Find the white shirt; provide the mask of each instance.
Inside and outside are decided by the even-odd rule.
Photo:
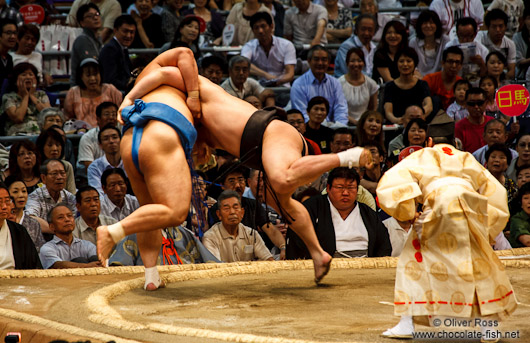
[[[408,232],[403,229],[399,224],[395,218],[391,217],[383,221],[383,223],[387,229],[389,234],[390,241],[392,246],[392,257],[396,257],[400,255],[402,251],[407,239],[410,232],[411,232],[410,227]]]
[[[121,208],[117,207],[108,197],[106,193],[100,199],[101,207],[100,214],[105,216],[114,218],[118,221],[122,220],[133,212],[140,207],[138,201],[136,197],[128,194],[125,195],[124,204]]]
[[[42,81],[42,70],[43,60],[42,56],[38,51],[34,51],[28,55],[24,55],[18,54],[14,52],[10,52],[11,55],[13,59],[13,66],[15,66],[21,63],[29,63],[33,65],[37,70],[39,75],[38,76],[39,80]]]
[[[355,207],[345,220],[343,220],[337,209],[336,209],[328,198],[330,205],[330,209],[335,232],[336,242],[336,250],[339,251],[368,250],[368,234],[360,213],[359,207],[356,203]]]
[[[482,2],[479,0],[463,0],[459,3],[455,3],[450,0],[434,0],[430,5],[429,9],[437,13],[440,18],[444,31],[452,39],[456,37],[456,26],[455,24],[458,19],[464,17],[472,17],[477,23],[478,27],[482,26],[483,22],[484,10]]]
[[[435,40],[436,44],[436,49],[430,51],[425,49],[425,40],[417,37],[413,37],[409,42],[409,46],[417,51],[418,57],[418,63],[417,68],[423,76],[425,75],[436,72],[441,70],[442,58],[443,51],[445,46],[449,40],[449,36],[443,35]],[[432,56],[428,55],[432,52]]]
[[[246,43],[241,50],[241,55],[249,59],[254,65],[270,74],[278,77],[284,74],[286,65],[296,65],[297,61],[296,56],[296,51],[294,45],[289,41],[280,37],[272,36],[272,45],[268,55],[259,43],[258,39],[254,39]],[[282,85],[290,88],[290,83],[286,83]]]
[[[496,242],[493,248],[495,250],[501,250],[512,249],[512,247],[511,245],[504,235],[504,231],[503,233],[502,231],[496,236],[495,241]]]
[[[15,268],[15,262],[13,252],[11,236],[8,225],[7,224],[7,220],[3,220],[5,221],[0,229],[0,270],[13,269]]]
[[[367,110],[371,96],[377,93],[379,87],[375,81],[369,77],[364,75],[365,81],[362,85],[356,86],[349,83],[346,79],[346,75],[342,75],[339,79],[345,97],[348,105],[348,116],[350,120],[358,121],[363,113]]]
[[[487,31],[481,31],[476,35],[475,41],[482,43],[490,52],[494,51],[498,51],[502,53],[506,57],[509,64],[516,64],[516,51],[515,44],[512,40],[505,36],[503,38],[499,46],[495,45],[491,40],[489,36]]]
[[[85,166],[80,162],[91,162],[105,154],[99,145],[98,140],[99,126],[91,129],[87,132],[81,136],[79,143],[78,150],[77,171],[86,176]]]
[[[496,9],[500,9],[505,12],[508,16],[508,23],[506,33],[508,37],[512,38],[515,33],[519,31],[519,18],[523,16],[525,6],[522,0],[493,0],[487,9],[489,11]],[[528,2],[526,1],[528,7]]]
[[[259,82],[249,77],[245,82],[241,91],[236,87],[232,81],[231,77],[228,77],[220,86],[227,92],[231,95],[243,99],[249,95],[253,95],[259,98],[259,95],[266,89],[260,85]]]
[[[450,117],[454,119],[455,123],[460,120],[467,117],[469,113],[466,107],[462,106],[455,101],[447,108],[446,112]]]

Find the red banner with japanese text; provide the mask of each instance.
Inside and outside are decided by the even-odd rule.
[[[515,84],[512,84],[501,87],[497,92],[495,97],[497,105],[500,111],[504,114],[510,116],[518,116],[524,113],[527,109],[529,104],[530,94],[528,90],[524,86]]]

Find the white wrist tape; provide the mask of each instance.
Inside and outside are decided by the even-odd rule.
[[[119,222],[108,226],[107,229],[112,238],[115,243],[117,243],[126,236],[123,228],[121,222]]]
[[[355,148],[348,149],[348,150],[337,153],[337,155],[339,158],[341,167],[348,167],[350,168],[359,166],[359,161],[364,148],[360,147],[353,147]]]

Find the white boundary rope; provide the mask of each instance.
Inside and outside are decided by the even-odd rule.
[[[276,337],[270,337],[183,327],[156,323],[137,323],[125,320],[120,314],[109,305],[112,299],[133,289],[143,287],[144,281],[143,277],[130,280],[118,282],[100,289],[87,297],[86,303],[90,313],[89,318],[92,322],[128,331],[147,330],[185,337],[201,337],[230,342],[255,343],[318,343],[314,341]],[[159,272],[171,272],[163,279],[168,283],[207,278],[220,278],[235,275],[263,274],[289,270],[303,270],[312,269],[313,265],[311,260],[300,260],[296,261],[250,262],[243,262],[224,264],[198,264],[171,266],[158,266]],[[0,270],[0,278],[39,278],[73,276],[139,274],[144,272],[144,268],[140,266],[97,268],[48,270]],[[17,320],[41,325],[71,334],[107,341],[114,340],[119,343],[136,343],[138,342],[79,328],[11,310],[0,308],[0,315]],[[376,269],[395,268],[397,264],[397,258],[390,257],[376,258],[334,259],[331,266],[335,269]],[[522,248],[495,252],[499,257],[506,256],[523,258],[530,254],[530,248]],[[519,268],[530,268],[530,261],[505,259],[501,261],[506,267]]]

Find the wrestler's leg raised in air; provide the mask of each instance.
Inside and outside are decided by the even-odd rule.
[[[302,139],[295,129],[285,123],[276,120],[270,123],[265,132],[263,144],[263,164],[274,189],[279,195],[280,203],[297,221],[293,228],[304,241],[315,260],[315,279],[320,280],[329,268],[330,256],[321,249],[313,229],[308,213],[302,205],[289,199],[291,195],[297,187],[314,180],[323,173],[340,165],[348,165],[348,162],[358,163],[360,158],[362,165],[371,163],[371,155],[367,150],[362,153],[342,152],[340,156],[335,154],[302,157]],[[204,139],[213,147],[221,148],[236,156],[240,156],[240,149],[242,133],[249,118],[256,109],[246,102],[232,96],[205,78],[199,77],[201,106],[202,112],[200,121],[208,136]],[[139,97],[162,84],[167,84],[182,90],[184,86],[181,73],[178,68],[161,66],[157,61],[157,68],[151,68],[148,75],[143,78],[126,97],[122,106],[132,103],[135,97]]]
[[[266,129],[263,141],[263,147],[262,160],[267,177],[275,193],[279,204],[275,203],[272,195],[268,194],[267,199],[268,203],[279,211],[278,205],[291,217],[290,228],[294,230],[306,245],[314,262],[315,276],[315,280],[318,282],[326,275],[329,269],[331,260],[331,256],[324,251],[318,242],[309,214],[303,205],[290,197],[300,185],[314,180],[317,176],[306,174],[291,173],[289,169],[301,159],[301,152],[303,148],[303,143],[298,132],[290,132],[289,128],[283,126],[283,129],[287,129],[284,135],[278,137],[274,134],[277,128],[282,126],[280,121],[272,121]],[[332,168],[333,158],[326,158],[329,167],[328,170]],[[273,139],[278,138],[276,142]]]
[[[120,222],[125,235],[137,233],[138,243],[142,259],[146,268],[146,278],[151,270],[154,280],[146,280],[146,289],[150,290],[158,288],[157,282],[158,275],[155,269],[148,269],[156,266],[157,259],[162,243],[161,228],[180,225],[185,219],[189,210],[191,195],[191,178],[189,168],[181,141],[175,130],[166,124],[152,120],[145,126],[138,154],[141,173],[136,169],[132,159],[132,129],[128,130],[124,135],[121,142],[121,156],[133,189],[139,201],[141,207]],[[158,102],[163,99],[171,98],[170,104],[190,120],[191,114],[184,104],[184,99],[178,102],[179,94],[174,88],[164,87],[144,97],[145,101]],[[102,260],[106,259],[115,243],[105,225],[98,229],[98,253]],[[152,281],[153,285],[148,284]]]
[[[266,128],[263,140],[262,162],[271,184],[278,197],[280,204],[294,219],[291,227],[305,243],[314,261],[315,279],[318,283],[328,271],[331,258],[321,247],[315,234],[309,214],[303,205],[293,200],[291,196],[298,187],[313,181],[325,172],[341,165],[348,166],[348,162],[370,168],[372,164],[372,158],[369,150],[361,149],[354,153],[352,149],[338,154],[329,154],[302,157],[303,143],[302,137],[293,127],[286,123],[278,120],[273,120]],[[200,76],[200,85],[202,116],[200,120],[210,135],[208,141],[236,156],[240,156],[242,133],[249,118],[256,109],[248,103],[230,95]],[[277,208],[274,203],[268,204]],[[268,197],[268,201],[273,198]]]
[[[290,197],[298,187],[313,181],[323,173],[340,165],[339,157],[335,154],[328,154],[301,157],[304,142],[295,128],[284,122],[276,120],[267,125],[263,139],[262,162],[269,181],[277,197],[280,206],[294,219],[289,226],[305,243],[314,261],[315,279],[318,283],[328,271],[331,258],[321,247],[315,233],[310,216],[304,206]],[[267,202],[279,211],[278,207],[272,196],[268,193]]]

